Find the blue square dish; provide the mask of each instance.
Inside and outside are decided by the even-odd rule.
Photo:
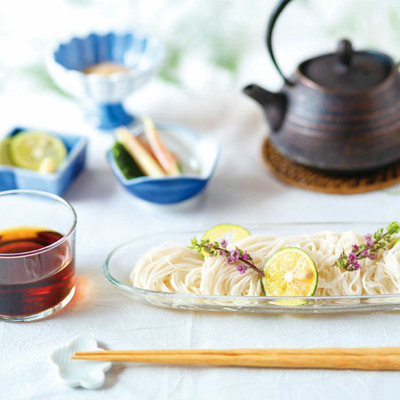
[[[30,170],[11,166],[0,165],[0,191],[19,189],[27,189],[44,191],[58,195],[62,195],[69,187],[85,166],[86,156],[87,140],[85,137],[48,132],[61,139],[67,148],[67,157],[60,166],[54,173],[45,174]],[[6,136],[11,137],[18,133],[33,129],[21,128],[16,128]]]
[[[168,149],[177,155],[184,173],[179,176],[170,176],[159,178],[145,176],[131,179],[126,179],[117,164],[114,158],[112,149],[107,153],[108,161],[114,174],[123,187],[131,194],[143,200],[154,203],[161,204],[172,204],[181,202],[197,195],[203,191],[214,173],[219,156],[219,145],[214,139],[207,137],[203,137],[185,126],[173,123],[159,123],[155,125],[160,132],[162,138]],[[138,135],[142,132],[142,127],[138,127],[132,133]]]

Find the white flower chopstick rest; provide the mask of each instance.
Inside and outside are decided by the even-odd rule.
[[[70,357],[77,351],[98,351],[103,349],[99,348],[95,339],[88,336],[77,336],[66,346],[60,347],[53,352],[50,357],[51,362],[56,365],[59,378],[69,387],[76,387],[80,386],[87,389],[95,389],[99,388],[104,384],[105,378],[105,372],[111,368],[112,364],[111,362],[105,362],[81,360],[72,360]]]

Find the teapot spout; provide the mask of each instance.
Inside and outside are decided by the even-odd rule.
[[[243,89],[243,92],[250,97],[260,104],[263,108],[268,122],[273,132],[277,132],[281,126],[285,117],[287,106],[287,95],[281,92],[274,93],[266,90],[254,84],[250,84]]]

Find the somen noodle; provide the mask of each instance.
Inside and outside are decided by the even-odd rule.
[[[318,285],[315,296],[352,295],[366,295],[400,293],[400,242],[391,248],[380,251],[376,260],[365,259],[360,262],[362,269],[355,271],[344,271],[333,265],[343,250],[349,253],[353,244],[365,242],[362,234],[352,231],[341,233],[327,231],[311,235],[284,237],[253,235],[231,243],[230,246],[236,246],[248,252],[252,257],[256,266],[261,269],[268,258],[276,251],[285,247],[299,247],[308,253],[315,262],[318,272]],[[165,243],[151,249],[139,259],[130,276],[133,286],[155,291],[191,294],[218,295],[263,296],[260,277],[254,270],[249,269],[242,276],[233,265],[227,264],[222,256],[203,258],[197,251],[190,249],[183,244]]]

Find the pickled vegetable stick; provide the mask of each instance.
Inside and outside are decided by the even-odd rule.
[[[152,150],[160,164],[169,176],[180,175],[180,171],[177,162],[175,158],[164,145],[156,128],[152,120],[148,117],[144,117],[143,120],[145,130],[145,134],[148,141],[150,145]]]
[[[134,135],[133,135],[125,128],[119,128],[116,132],[117,137],[119,141],[123,144],[135,161],[146,175],[154,177],[162,177],[166,175],[165,173],[152,156],[143,146],[137,139]]]
[[[159,162],[157,158],[152,150],[150,145],[149,144],[144,138],[140,136],[136,136],[135,138],[137,139],[144,148],[153,158],[157,163],[162,170],[162,167]]]
[[[156,158],[155,155],[152,150],[148,142],[143,138],[139,136],[135,137],[140,143],[149,154],[152,155],[153,158]]]

